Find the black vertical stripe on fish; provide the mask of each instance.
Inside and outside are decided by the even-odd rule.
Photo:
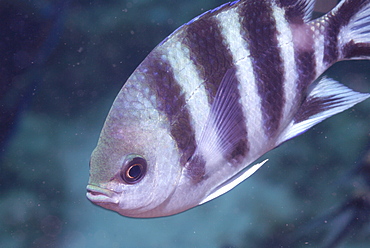
[[[300,101],[296,104],[300,104],[303,99],[303,98],[308,86],[314,81],[316,75],[315,74],[316,67],[315,52],[313,49],[304,51],[302,50],[296,49],[295,54],[296,68],[297,66],[298,75],[296,95],[297,95],[296,99]]]
[[[335,13],[335,15],[329,15],[329,19],[326,30],[325,37],[324,58],[324,62],[330,65],[335,62],[339,59],[338,42],[338,36],[340,32],[342,27],[348,25],[352,17],[360,11],[365,5],[365,4],[369,2],[368,0],[350,0],[348,1],[343,1],[343,3]]]
[[[243,17],[242,22],[246,35],[244,39],[248,42],[251,55],[253,59],[253,68],[255,76],[257,82],[258,92],[262,100],[262,114],[264,125],[264,130],[269,137],[276,136],[282,116],[285,102],[284,91],[284,73],[283,62],[280,53],[277,37],[276,23],[274,19],[272,7],[268,1],[244,1],[239,14]]]
[[[180,160],[180,164],[184,166],[188,158],[193,155],[196,147],[195,132],[192,127],[191,120],[191,116],[186,106],[185,94],[182,91],[181,87],[174,77],[174,71],[168,63],[160,59],[160,54],[152,53],[147,59],[143,61],[142,67],[146,69],[147,79],[150,80],[149,86],[151,87],[152,92],[156,95],[157,105],[157,109],[161,112],[165,114],[169,121],[170,125],[170,132],[176,143],[181,155]]]
[[[199,19],[191,23],[186,30],[186,36],[182,43],[189,48],[190,54],[190,58],[199,69],[200,73],[205,81],[205,86],[208,95],[209,103],[212,104],[218,88],[223,76],[228,68],[230,68],[232,64],[232,58],[228,50],[223,43],[223,38],[218,25],[214,20],[210,18],[210,11]]]

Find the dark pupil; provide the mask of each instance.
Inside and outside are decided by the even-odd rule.
[[[140,165],[136,164],[134,165],[132,165],[129,169],[127,173],[129,178],[135,179],[139,177],[140,177],[142,170]]]
[[[126,183],[130,184],[134,184],[140,181],[145,175],[147,168],[147,164],[145,159],[140,157],[133,157],[135,158],[130,158],[126,161],[124,162],[121,173],[121,177]]]

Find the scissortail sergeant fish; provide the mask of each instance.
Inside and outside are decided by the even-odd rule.
[[[320,76],[328,67],[341,60],[370,59],[370,0],[342,0],[332,11],[317,19],[311,20],[315,0],[240,0],[225,4],[215,9],[206,12],[180,27],[157,46],[136,69],[120,91],[111,108],[90,161],[90,177],[87,189],[87,199],[98,205],[130,217],[155,217],[173,215],[212,200],[230,190],[257,171],[266,161],[250,165],[265,153],[333,115],[343,111],[368,98],[369,94],[355,92],[330,78]]]

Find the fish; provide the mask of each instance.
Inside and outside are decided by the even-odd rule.
[[[370,94],[357,92],[324,75],[325,70],[338,61],[370,58],[370,0],[345,0],[338,3],[330,12],[316,19],[311,19],[315,0],[239,0],[224,4],[197,17],[177,29],[152,50],[131,75],[116,97],[104,124],[96,147],[92,153],[89,165],[90,174],[86,196],[92,203],[128,217],[149,218],[174,215],[205,203],[231,190],[259,170],[267,160],[254,164],[261,156],[285,142],[301,134],[320,122],[369,98]]]

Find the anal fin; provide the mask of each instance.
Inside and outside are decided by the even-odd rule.
[[[281,135],[278,140],[278,144],[290,139],[306,131],[313,126],[330,117],[345,110],[350,108],[356,104],[361,102],[370,97],[370,94],[356,92],[352,90],[332,79],[324,77],[316,84],[298,110],[294,118]]]

